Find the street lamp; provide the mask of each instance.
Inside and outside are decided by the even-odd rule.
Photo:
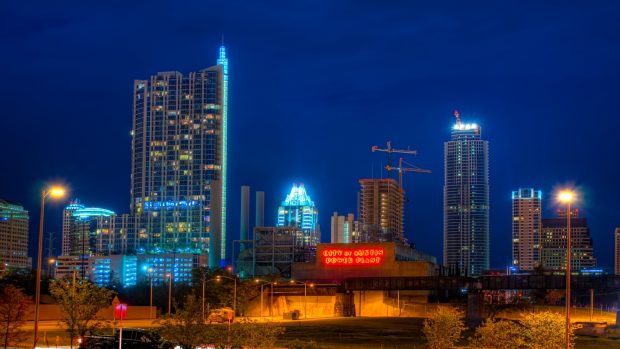
[[[260,297],[261,298],[260,315],[261,319],[263,316],[263,298],[264,300],[263,293],[263,287],[266,285],[272,285],[278,282],[270,282],[259,279],[255,279],[255,283],[260,283],[261,290]],[[272,287],[271,292],[271,300],[273,303],[273,286],[270,287]],[[270,308],[270,312],[271,314],[272,307],[271,305]],[[272,320],[273,318],[273,313],[272,315]]]
[[[169,279],[169,288],[168,307],[168,316],[170,316],[171,312],[171,302],[172,284],[172,274],[170,273],[166,274],[165,277]]]
[[[38,249],[37,264],[36,290],[35,297],[35,311],[34,334],[33,348],[36,347],[38,340],[38,326],[39,318],[41,277],[42,261],[43,232],[44,218],[44,210],[45,198],[50,197],[56,199],[64,197],[67,189],[57,185],[42,189],[41,193],[40,220],[39,229]]]
[[[295,284],[303,284],[304,286],[304,319],[307,319],[307,283],[306,281],[302,282],[293,280],[290,280],[290,283]],[[311,284],[310,283],[310,287],[312,287],[315,285]]]
[[[230,277],[222,275],[219,275],[215,278],[218,282],[223,278],[235,281],[234,282],[234,286],[233,305],[233,309],[235,316],[237,315],[236,312],[236,306],[237,300],[236,302],[237,294],[237,279],[238,275],[233,276],[235,277]]]
[[[565,190],[560,192],[558,196],[559,201],[566,204],[567,208],[567,231],[566,274],[566,345],[568,349],[570,349],[570,325],[571,327],[570,319],[571,275],[571,256],[572,252],[571,239],[571,204],[574,199],[575,193],[569,190]]]

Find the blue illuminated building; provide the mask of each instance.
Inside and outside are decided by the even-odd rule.
[[[69,255],[79,256],[114,254],[116,214],[111,210],[100,208],[84,207],[72,211],[69,238]]]
[[[488,141],[482,139],[480,125],[461,122],[458,112],[455,113],[457,120],[451,131],[451,140],[444,143],[444,250],[444,265],[463,275],[481,275],[483,271],[489,269],[489,184]]]
[[[318,209],[307,193],[302,182],[300,185],[294,184],[290,192],[282,203],[278,210],[277,227],[295,227],[301,229],[304,234],[304,242],[306,246],[316,246],[320,241],[320,231],[318,223]]]
[[[135,286],[137,282],[137,257],[130,255],[112,255],[108,256],[92,256],[89,258],[88,269],[89,278],[94,283],[100,286],[120,285],[123,287],[128,287]]]
[[[183,253],[209,255],[208,264],[212,267],[221,266],[226,257],[227,235],[226,230],[228,91],[228,60],[224,45],[219,50],[217,65],[184,75],[177,71],[160,72],[146,80],[136,80],[134,84],[133,107],[131,199],[131,218],[135,227],[135,240],[129,240],[138,254],[168,254]]]

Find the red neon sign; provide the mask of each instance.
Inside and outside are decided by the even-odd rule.
[[[321,255],[324,265],[331,266],[351,266],[374,265],[378,265],[382,263],[384,259],[385,252],[384,248],[376,247],[378,248],[327,248],[323,250]]]

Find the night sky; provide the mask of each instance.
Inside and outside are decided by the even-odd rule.
[[[336,1],[244,2],[117,1],[33,2],[4,0],[0,5],[0,143],[2,147],[0,197],[23,204],[30,212],[31,250],[33,255],[38,227],[39,189],[48,180],[63,180],[84,203],[124,213],[129,211],[132,104],[132,80],[145,79],[159,71],[177,70],[184,73],[215,65],[222,34],[230,60],[229,129],[229,231],[235,239],[238,233],[240,185],[252,186],[252,211],[255,190],[266,191],[266,224],[275,224],[277,206],[295,182],[303,182],[319,209],[323,241],[329,241],[331,212],[355,212],[359,178],[377,176],[387,157],[381,153],[371,153],[370,148],[392,139],[394,147],[417,149],[420,155],[407,161],[434,172],[404,175],[408,201],[405,215],[406,236],[421,249],[442,259],[443,142],[449,139],[455,108],[466,122],[478,122],[490,146],[491,220],[491,266],[508,266],[511,258],[511,191],[523,186],[542,189],[546,217],[554,215],[553,189],[569,183],[580,189],[580,207],[588,218],[599,266],[613,268],[613,228],[620,225],[619,99],[620,91],[620,4],[614,1],[541,3],[536,1],[441,2]],[[47,202],[45,231],[61,232],[61,203]]]

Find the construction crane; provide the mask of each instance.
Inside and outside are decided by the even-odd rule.
[[[380,148],[377,146],[372,146],[371,149],[372,152],[378,151],[379,152],[386,152],[388,156],[388,160],[386,168],[387,167],[391,167],[391,153],[401,153],[414,155],[418,154],[416,150],[405,149],[407,150],[400,149],[396,149],[392,148],[391,143],[391,141],[387,141],[387,148]]]
[[[388,171],[398,171],[399,175],[399,184],[401,191],[403,188],[403,181],[402,176],[403,172],[410,172],[431,173],[431,171],[426,169],[422,169],[405,161],[400,156],[398,167],[391,167],[391,153],[399,153],[406,154],[417,155],[417,151],[408,149],[405,150],[392,148],[391,141],[387,141],[387,148],[380,148],[377,146],[372,146],[371,148],[372,152],[378,151],[381,152],[386,152],[388,155],[388,163],[384,168]],[[411,167],[403,167],[403,163]],[[455,112],[455,113],[458,119],[458,112]]]
[[[399,185],[401,190],[403,190],[403,172],[410,172],[427,173],[431,173],[432,171],[427,169],[423,169],[404,161],[402,157],[400,157],[399,161],[399,165],[397,168],[390,166],[385,166],[386,170],[390,171],[394,170],[398,171],[399,177]],[[403,167],[403,163],[407,165],[412,167]]]

